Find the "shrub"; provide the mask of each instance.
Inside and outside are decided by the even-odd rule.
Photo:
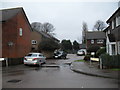
[[[84,59],[85,61],[89,61],[91,56],[89,55],[85,55]]]
[[[39,51],[43,50],[44,51],[54,51],[54,50],[59,48],[59,44],[54,41],[49,39],[46,39],[40,42],[38,47]]]
[[[100,48],[96,53],[97,56],[101,56],[99,55],[106,53],[106,48],[104,47],[102,48]]]
[[[102,54],[100,57],[102,61],[103,66],[105,66],[109,68],[120,68],[120,60],[119,62],[120,58],[120,55],[115,55],[111,56],[107,54]]]
[[[90,52],[97,52],[98,49],[100,49],[100,47],[96,45],[92,45],[88,47],[87,51]]]

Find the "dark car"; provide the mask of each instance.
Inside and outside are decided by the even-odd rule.
[[[67,53],[63,51],[56,51],[55,53],[54,51],[54,56],[52,57],[57,58],[61,58],[59,59],[63,58],[66,59]]]

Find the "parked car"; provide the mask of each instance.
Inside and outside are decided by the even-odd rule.
[[[24,57],[24,65],[36,65],[40,66],[44,63],[46,63],[46,57],[41,53],[30,53]]]
[[[62,58],[66,59],[67,53],[63,51],[55,51],[54,54],[54,56],[52,57],[57,58]]]
[[[82,50],[78,50],[77,54],[78,56],[83,55],[85,55],[85,52]]]

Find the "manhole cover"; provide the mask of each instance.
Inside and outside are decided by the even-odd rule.
[[[12,83],[16,83],[22,81],[20,80],[15,79],[13,80],[9,80],[8,82]]]

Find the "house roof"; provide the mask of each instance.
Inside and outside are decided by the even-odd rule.
[[[22,11],[22,7],[18,7],[20,8],[16,8],[4,9],[0,10],[1,13],[2,11],[2,20],[0,20],[1,21],[6,21],[10,19],[16,15],[21,11]]]
[[[86,39],[105,39],[106,38],[105,33],[106,32],[98,31],[93,31],[89,32],[86,32]]]
[[[29,26],[31,31],[32,31],[32,29],[28,19],[25,13],[23,8],[22,7],[18,7],[16,8],[4,9],[0,10],[0,11],[2,14],[2,19],[0,19],[0,22],[9,20],[10,19],[15,16],[20,12],[24,12],[23,13]]]
[[[103,32],[107,32],[110,28],[110,26],[109,26],[103,30],[105,31]]]
[[[120,15],[120,6],[112,15],[107,21],[108,24],[111,20],[112,20],[114,16],[116,16]]]
[[[56,38],[50,35],[45,33],[46,32],[35,30],[37,29],[33,29],[33,31],[35,31],[39,33],[43,36],[50,39],[53,39],[59,42],[60,41]]]

